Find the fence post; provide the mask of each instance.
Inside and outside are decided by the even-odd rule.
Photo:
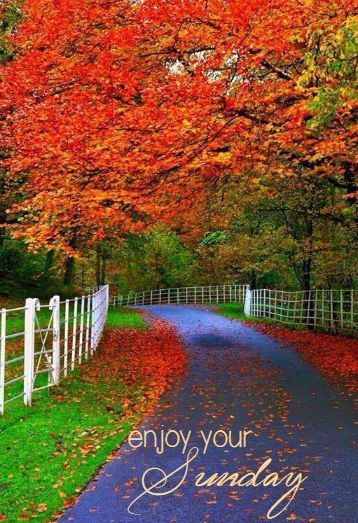
[[[4,307],[1,311],[1,321],[0,334],[1,338],[0,345],[0,414],[2,415],[4,412],[5,390],[5,360],[6,338],[6,310]]]
[[[107,313],[109,308],[110,302],[110,290],[109,285],[107,285],[105,286],[106,290],[106,313]]]
[[[314,315],[313,322],[314,329],[316,329],[317,323],[318,302],[318,290],[314,290],[313,307],[314,305],[313,311]]]
[[[97,303],[96,294],[92,294],[92,301],[91,322],[91,329],[90,350],[90,354],[93,355],[95,347],[96,327],[96,315],[95,317],[96,311],[96,305]],[[137,292],[135,295],[135,304],[136,302]]]
[[[78,303],[78,299],[77,296],[74,300],[73,311],[73,325],[72,338],[71,359],[71,368],[72,372],[75,368],[76,350],[76,345],[77,325],[77,317]]]
[[[68,298],[65,302],[65,309],[64,330],[64,376],[66,377],[68,373],[68,352],[69,330],[69,302]]]
[[[53,368],[52,373],[52,382],[54,385],[58,385],[60,381],[60,317],[60,297],[57,295],[52,297],[49,304],[49,308],[52,312],[53,341],[52,346],[53,353],[52,354],[52,364]]]
[[[251,299],[252,291],[248,289],[245,296],[244,312],[245,316],[250,316],[251,314]]]
[[[33,384],[34,364],[34,356],[35,334],[35,306],[36,300],[31,298],[27,298],[25,304],[24,346],[24,404],[31,407],[32,401]]]
[[[82,364],[83,342],[84,324],[85,306],[85,297],[83,296],[81,297],[80,317],[80,321],[79,342],[79,353],[78,351],[79,357],[79,364]]]
[[[87,361],[88,357],[89,350],[90,336],[90,327],[91,319],[90,321],[91,301],[91,295],[88,295],[86,301],[86,325],[85,346],[85,358]]]

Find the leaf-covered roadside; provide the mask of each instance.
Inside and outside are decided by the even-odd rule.
[[[184,368],[186,359],[181,343],[172,328],[162,322],[154,321],[150,329],[107,329],[100,349],[92,360],[86,363],[59,387],[52,390],[51,396],[37,395],[33,408],[18,407],[8,411],[7,416],[0,420],[0,519],[11,522],[22,520],[48,521],[56,512],[72,503],[76,494],[88,481],[112,451],[118,447],[145,412],[150,409],[163,391]]]
[[[305,331],[297,331],[280,326],[246,321],[256,329],[295,347],[310,362],[323,373],[339,383],[343,384],[350,394],[358,393],[358,340],[341,335],[328,334],[324,333]]]

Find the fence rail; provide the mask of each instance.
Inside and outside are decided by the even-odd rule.
[[[33,393],[59,384],[62,375],[67,376],[69,369],[74,370],[75,366],[93,354],[97,347],[105,324],[109,302],[109,286],[102,286],[99,290],[89,295],[61,301],[59,296],[52,297],[48,304],[41,304],[38,299],[28,298],[24,307],[1,310],[0,333],[0,414],[4,412],[5,404],[22,397],[25,405],[31,406]]]
[[[246,293],[250,285],[220,285],[218,286],[203,286],[185,287],[161,289],[136,292],[131,292],[126,295],[115,296],[111,298],[111,303],[115,306],[128,306],[162,304],[190,304],[217,303],[244,302]]]
[[[250,290],[250,285],[220,285],[218,286],[199,286],[161,289],[136,292],[131,292],[126,295],[112,296],[110,301],[115,306],[128,306],[163,304],[191,304],[214,303],[244,303],[245,314],[249,317],[268,318],[273,321],[288,325],[303,326],[315,329],[346,333],[356,333],[358,329],[358,290],[316,290],[291,292],[268,289],[260,289]]]
[[[267,289],[250,290],[246,295],[245,308],[245,314],[249,316],[267,318],[283,324],[309,327],[313,329],[320,329],[337,332],[345,332],[354,333],[358,327],[358,290],[318,290],[290,292]]]

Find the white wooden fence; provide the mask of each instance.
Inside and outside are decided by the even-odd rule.
[[[1,310],[0,349],[0,413],[4,413],[4,405],[21,397],[26,405],[31,406],[33,393],[59,384],[62,376],[67,376],[69,371],[93,354],[97,347],[105,324],[109,302],[109,286],[103,286],[89,295],[61,301],[59,296],[55,296],[46,304],[41,304],[38,299],[28,298],[24,307]]]
[[[268,318],[276,322],[289,325],[304,326],[312,328],[332,331],[354,333],[358,327],[358,290],[318,290],[291,292],[267,289],[247,291],[245,303],[245,315],[255,317]]]
[[[214,303],[244,303],[245,316],[267,318],[273,321],[288,325],[299,325],[317,329],[347,333],[357,332],[358,324],[358,290],[320,290],[289,292],[279,290],[265,289],[250,290],[250,285],[220,285],[218,286],[201,286],[161,289],[135,292],[131,292],[126,295],[112,296],[111,303],[115,306],[129,306],[161,304],[191,304]]]
[[[168,304],[192,304],[244,302],[246,293],[250,285],[220,285],[218,286],[205,286],[185,287],[161,289],[136,292],[131,292],[126,295],[115,296],[111,298],[111,302],[114,306]]]

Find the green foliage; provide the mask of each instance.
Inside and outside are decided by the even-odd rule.
[[[47,253],[32,253],[27,251],[25,247],[21,242],[4,240],[0,249],[0,292],[1,296],[20,297],[25,298],[33,295],[40,298],[50,296],[58,292],[63,291],[61,278],[55,268],[47,266]]]
[[[207,245],[218,245],[222,243],[227,239],[227,235],[226,231],[216,231],[214,232],[209,234],[199,243],[199,247],[203,247]]]
[[[8,43],[5,39],[6,35],[11,32],[19,21],[21,17],[21,1],[5,1],[3,6],[0,5],[0,65],[6,62],[11,59],[12,55],[12,51]]]
[[[16,242],[9,241],[5,241],[0,250],[0,270],[1,294],[6,295],[15,296],[19,294],[25,296],[31,287],[41,286],[41,273],[44,267],[44,260],[42,256],[32,255],[28,253],[21,245]]]
[[[120,245],[118,255],[114,261],[119,268],[115,281],[119,286],[122,293],[130,290],[145,290],[149,289],[184,286],[190,282],[193,262],[193,254],[184,246],[175,232],[169,231],[164,226],[157,226],[148,232],[138,235],[129,235],[122,245]]]
[[[197,270],[197,280],[204,284],[214,283],[246,282],[257,288],[267,287],[294,290],[316,287],[350,288],[355,285],[357,271],[356,244],[356,235],[354,223],[354,207],[346,202],[342,189],[333,187],[322,177],[312,177],[310,170],[298,166],[296,177],[288,178],[278,176],[257,180],[256,184],[248,183],[244,176],[240,180],[226,181],[222,191],[225,195],[224,201],[221,192],[211,197],[208,215],[215,217],[212,224],[204,217],[208,227],[212,226],[215,232],[208,232],[198,251]],[[227,220],[227,227],[217,232],[216,218]]]
[[[316,88],[317,93],[310,105],[313,115],[308,124],[311,129],[318,129],[331,125],[336,117],[341,113],[341,122],[350,118],[351,101],[357,100],[357,92],[356,88],[357,76],[356,62],[358,51],[358,42],[357,38],[358,30],[357,19],[353,17],[348,17],[343,26],[335,33],[330,32],[329,28],[325,31],[321,30],[314,32],[310,37],[309,49],[304,58],[305,68],[298,83],[299,87],[308,88],[306,87]]]

